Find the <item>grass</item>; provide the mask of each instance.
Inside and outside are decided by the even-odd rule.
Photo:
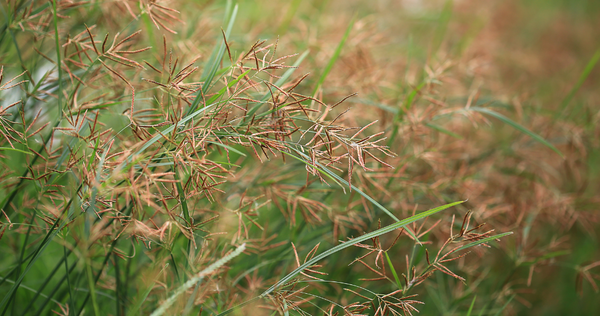
[[[1,1],[0,50],[0,315],[416,315],[532,315],[597,314],[598,247],[597,220],[600,146],[598,142],[598,50],[594,23],[599,7],[586,1],[426,2],[387,2],[301,1],[273,3],[260,0],[233,2],[72,2]]]

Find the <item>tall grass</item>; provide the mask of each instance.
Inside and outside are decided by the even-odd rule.
[[[591,308],[589,289],[596,290],[598,258],[583,253],[595,249],[595,199],[584,183],[597,179],[598,144],[589,138],[597,133],[596,114],[582,123],[569,111],[590,112],[580,93],[589,93],[585,83],[594,79],[598,53],[590,54],[559,103],[536,108],[522,105],[536,100],[513,97],[504,79],[477,72],[479,41],[455,33],[465,9],[449,1],[405,16],[411,29],[429,37],[407,36],[397,55],[395,39],[405,37],[377,29],[374,16],[395,28],[398,22],[388,18],[396,4],[381,11],[332,2],[265,5],[262,1],[210,3],[147,1],[79,2],[3,1],[0,40],[0,163],[0,210],[0,315],[159,315],[163,314],[240,315],[398,315],[431,314],[498,315],[545,311],[540,273],[552,273],[559,284],[551,290],[579,289],[580,308]],[[267,19],[270,10],[285,11],[280,19]],[[564,302],[557,311],[572,307]]]

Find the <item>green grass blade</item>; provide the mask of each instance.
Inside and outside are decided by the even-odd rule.
[[[397,222],[401,221],[394,215],[394,214],[378,202],[373,198],[345,180],[320,163],[316,161],[316,166],[313,166],[323,174],[334,181],[344,189],[344,185],[351,188],[362,196]],[[307,164],[310,159],[306,154],[295,148],[287,146],[292,150],[305,159],[302,159],[288,153],[284,152],[283,153],[288,155],[306,164]],[[411,231],[407,229],[407,233],[411,235],[417,243],[421,243],[418,237]]]
[[[486,312],[489,305],[489,302],[485,304],[478,314],[478,316],[483,316],[485,312]]]
[[[277,34],[278,34],[282,35],[286,33],[290,24],[298,9],[298,8],[303,1],[301,0],[292,0],[287,10],[277,30]]]
[[[501,114],[491,110],[487,108],[475,107],[470,107],[470,110],[486,114],[493,117],[498,119],[504,123],[507,124],[537,141],[551,149],[558,154],[564,159],[564,155],[556,147],[539,135],[529,130],[523,126],[517,123],[505,116]]]
[[[402,115],[410,109],[414,103],[415,99],[420,91],[424,88],[427,83],[427,81],[422,81],[418,86],[414,88],[405,100],[405,101],[403,105],[403,111],[399,111],[399,114]]]
[[[154,287],[154,284],[157,282],[152,282],[152,284],[143,292],[141,297],[134,307],[126,314],[129,315],[136,315],[139,313],[138,312],[144,303],[146,299]]]
[[[307,57],[309,53],[308,49],[301,54],[291,68],[290,68],[276,81],[275,85],[280,86],[287,82],[288,80],[294,72],[299,66],[306,57]],[[264,99],[268,98],[268,95],[266,95],[262,98]]]
[[[189,314],[191,310],[194,306],[194,302],[197,296],[198,290],[201,282],[198,282],[195,287],[194,290],[190,296],[182,314],[183,315],[189,315]]]
[[[401,109],[398,111],[394,117],[393,122],[394,123],[392,131],[388,141],[388,146],[391,146],[394,142],[398,132],[399,127],[399,123],[403,120],[404,115],[409,111],[413,104],[418,94],[423,88],[427,83],[427,81],[422,81],[417,87],[413,88],[411,92],[405,99]]]
[[[248,300],[230,308],[216,315],[217,316],[222,316],[227,315],[239,308],[248,304],[260,298],[261,297],[255,297],[253,298]]]
[[[107,266],[109,260],[112,254],[118,239],[115,239],[112,243],[105,256],[101,266],[95,277],[95,279],[90,266],[90,273],[89,277],[91,278],[89,282],[90,284],[90,288],[79,309],[77,315],[80,315],[84,309],[86,305],[91,296],[93,301],[93,294],[95,294],[95,286],[98,282],[103,272],[105,266]],[[93,289],[94,293],[91,293]],[[110,295],[108,297],[112,298]]]
[[[443,42],[448,29],[448,25],[450,21],[452,16],[453,6],[453,0],[447,0],[444,4],[444,6],[437,21],[437,26],[435,31],[432,37],[430,56],[433,57],[435,56]]]
[[[95,316],[99,316],[100,314],[98,306],[95,288],[95,283],[93,279],[93,274],[91,268],[91,262],[86,263],[86,273],[89,286],[92,302],[94,314]]]
[[[41,255],[48,245],[52,240],[61,230],[67,223],[61,219],[66,214],[77,194],[82,188],[83,184],[80,184],[73,197],[69,201],[65,206],[63,210],[60,215],[48,231],[48,232],[44,238],[36,249],[32,258],[25,269],[16,281],[0,303],[0,309],[6,304],[20,285],[23,280],[25,276],[29,271],[35,262],[39,259]],[[59,225],[58,225],[61,221],[60,227],[56,229]]]
[[[513,232],[505,232],[507,233],[503,233],[492,236],[476,241],[472,242],[461,247],[456,250],[456,251],[460,251],[485,243],[496,240],[497,239],[513,234]]]
[[[246,248],[245,244],[242,244],[233,251],[215,262],[197,274],[180,287],[165,301],[150,315],[153,316],[159,316],[165,313],[169,307],[173,304],[177,297],[193,286],[202,281],[204,277],[210,274],[214,271],[222,266],[229,261],[241,254]]]
[[[347,100],[352,103],[362,104],[370,106],[373,106],[385,111],[393,114],[397,114],[400,110],[398,108],[387,105],[382,103],[376,102],[372,100],[360,98],[352,98],[355,100]]]
[[[119,265],[118,257],[116,253],[113,253],[113,265],[115,269],[114,271],[115,281],[115,292],[116,314],[118,315],[122,315],[123,308],[121,303],[122,297],[121,292],[125,290],[126,289],[122,288],[122,284],[120,272],[120,263]]]
[[[24,289],[28,291],[36,294],[36,296],[40,296],[44,298],[48,298],[54,302],[55,303],[59,304],[61,303],[53,299],[47,295],[35,290],[35,289],[32,288],[22,284],[19,287]],[[14,283],[14,281],[7,278],[4,278],[0,277],[1,278],[9,283]]]
[[[23,55],[19,47],[19,44],[15,35],[10,27],[7,27],[8,32],[4,31],[2,34],[2,39],[7,32],[10,36],[13,42],[16,52],[16,54],[19,60],[22,71],[26,71],[25,75],[28,77],[31,82],[33,82],[33,79],[30,72],[26,70],[25,64],[24,66]],[[4,16],[7,21],[11,21],[12,19],[12,15],[7,15],[7,12],[5,11],[3,5],[1,8]],[[56,4],[53,1],[54,5]],[[54,12],[56,11],[55,9]]]
[[[176,124],[168,127],[164,129],[161,133],[158,133],[144,144],[141,148],[127,159],[121,164],[120,168],[123,169],[132,161],[132,158],[139,155],[159,140],[163,138],[163,135],[166,135],[172,132],[177,126],[177,128],[185,126],[185,124],[197,116],[218,105],[219,104],[224,103],[224,101],[220,101],[218,102],[212,103],[188,115]],[[237,78],[231,82],[228,86],[232,86],[244,77],[248,72],[247,70]],[[227,87],[223,87],[216,96],[212,97],[216,100],[220,96],[221,96],[227,91]]]
[[[39,288],[38,287],[37,293],[33,298],[28,301],[29,303],[23,314],[24,316],[33,306],[33,305],[37,299],[54,276],[59,269],[63,263],[67,264],[66,260],[70,252],[68,254],[65,249],[65,251],[62,260],[58,262],[51,272],[47,276],[44,281]],[[51,298],[54,295],[50,295]]]
[[[121,164],[120,168],[122,169],[126,168],[128,164],[132,161],[132,158],[139,155],[159,140],[165,135],[170,133],[177,127],[184,126],[184,124],[192,118],[208,110],[217,105],[216,102],[215,104],[211,104],[205,107],[200,109],[189,115],[177,124],[166,128],[160,133],[158,133],[144,144],[141,148]]]
[[[569,104],[577,92],[581,87],[600,59],[600,49],[595,52],[595,53],[584,69],[575,85],[561,103],[560,110],[556,112],[555,118],[558,118],[562,114]]]
[[[247,156],[246,154],[230,146],[219,142],[207,141],[206,142],[206,143],[221,147],[229,151],[231,151],[245,157]]]
[[[333,67],[340,55],[344,45],[354,25],[355,19],[353,18],[350,23],[345,32],[334,53],[330,59],[319,79],[313,91],[312,95],[315,96],[318,91],[321,87],[325,80],[327,76]]]
[[[427,123],[423,125],[433,129],[450,136],[459,139],[463,139],[463,137],[442,127],[434,124],[428,123]]]
[[[211,72],[214,75],[214,74],[218,68],[220,61],[218,57],[220,50],[225,48],[223,44],[219,42],[220,44],[215,45],[201,75],[200,80],[206,83],[211,76]],[[227,24],[227,20],[231,15],[231,0],[228,0],[224,14],[223,21],[223,25]],[[208,87],[211,83],[209,82],[204,86]],[[193,107],[198,104],[195,101]]]
[[[468,311],[466,315],[466,316],[470,316],[472,312],[476,299],[477,296],[475,295],[472,301]]]
[[[289,309],[287,305],[287,301],[285,300],[283,300],[283,304],[284,316],[289,316]]]
[[[192,105],[188,110],[188,114],[196,110],[202,98],[202,94],[206,92],[209,88],[220,66],[221,61],[224,55],[226,47],[224,40],[221,44],[216,46],[215,47],[211,55],[204,68],[200,81],[203,82],[202,88],[196,96]],[[237,15],[238,9],[238,5],[235,5],[231,14],[226,31],[225,30],[226,37],[229,37],[235,20]],[[226,10],[226,18],[228,15],[229,10]],[[228,8],[230,4],[230,1],[228,1]]]
[[[387,251],[384,252],[389,266],[395,281],[398,288],[398,289],[402,289],[403,288],[401,284],[400,280],[397,273],[389,256]]]
[[[230,82],[225,86],[219,90],[219,92],[210,98],[207,103],[210,104],[214,103],[218,99],[223,97],[229,88],[230,88],[236,84],[247,75],[250,71],[251,70],[248,70],[243,73],[239,75],[236,79]]]
[[[561,250],[563,251],[557,251],[548,253],[536,258],[535,259],[526,261],[521,264],[524,266],[528,266],[536,264],[538,262],[546,260],[560,256],[564,256],[569,254],[572,252],[565,250]]]
[[[502,313],[506,308],[510,302],[514,299],[515,295],[514,293],[506,302],[503,306],[503,307],[499,309],[495,315],[495,316],[499,316],[503,314]]]
[[[74,284],[72,289],[69,285],[69,292],[70,294],[75,286],[75,283],[71,283],[70,273],[71,275],[77,265],[77,261],[70,266],[66,272],[65,270],[65,275],[59,281],[48,296],[49,297],[45,300],[34,314],[35,315],[41,315],[43,310],[44,310],[48,303],[50,303],[52,297],[55,297],[58,293],[59,289],[66,279],[69,284]],[[22,316],[28,315],[27,310],[23,312]],[[70,296],[74,298],[77,294]],[[69,306],[75,306],[74,303]],[[72,298],[69,300],[74,302]]]
[[[58,77],[59,89],[56,93],[58,96],[58,103],[59,117],[62,118],[63,116],[62,103],[62,99],[63,83],[62,76],[63,76],[62,72],[61,51],[60,53],[61,48],[59,40],[58,22],[57,5],[57,0],[52,1],[53,9],[53,20],[54,26],[55,40],[57,59],[57,67]]]
[[[261,297],[268,295],[274,291],[274,290],[290,281],[306,268],[311,266],[323,259],[335,253],[359,243],[393,231],[399,228],[402,228],[409,224],[432,215],[456,205],[463,203],[465,201],[459,201],[437,207],[433,209],[426,211],[420,213],[402,220],[398,222],[369,233],[363,235],[340,244],[317,255],[288,274],[275,284],[261,294]]]
[[[0,151],[4,150],[13,151],[29,155],[34,155],[30,152],[18,149],[7,147],[0,147]]]
[[[329,169],[320,163],[316,161],[316,165],[321,172],[326,175],[331,179],[335,181],[339,184],[342,184],[346,186],[351,188],[362,196],[393,219],[398,222],[399,220],[393,213],[376,201],[370,196],[359,189],[353,185],[352,185]],[[306,163],[310,159],[307,155],[300,151],[292,147],[289,147],[306,160],[296,157],[297,159]]]
[[[184,217],[185,221],[186,219],[187,224],[191,224],[188,206],[187,204],[187,200],[185,196],[185,192],[183,189],[182,184],[181,184],[183,179],[182,178],[179,173],[177,166],[174,166],[173,169],[175,172],[175,180],[177,180],[176,185],[177,189],[179,192],[180,201]]]

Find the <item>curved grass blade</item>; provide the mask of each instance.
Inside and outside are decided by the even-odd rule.
[[[320,171],[339,184],[343,184],[349,187],[351,186],[353,191],[354,190],[378,208],[385,212],[389,216],[393,219],[398,222],[400,220],[383,206],[367,194],[363,192],[359,189],[352,185],[320,163],[316,161],[316,165]],[[296,149],[291,147],[287,147],[293,150],[298,154],[302,156],[306,161],[298,158],[301,161],[305,162],[309,159],[310,159],[307,155]]]
[[[464,200],[455,202],[440,206],[430,210],[422,212],[395,223],[353,239],[340,244],[316,256],[312,259],[301,265],[283,278],[260,295],[260,297],[265,297],[274,291],[274,290],[290,281],[305,269],[313,265],[319,261],[335,253],[359,243],[382,235],[403,227],[418,220],[422,219],[459,204],[464,203]]]
[[[390,211],[370,196],[362,191],[339,176],[320,163],[316,161],[316,166],[311,166],[319,170],[323,174],[335,182],[343,188],[345,187],[343,185],[350,187],[366,199],[393,219],[397,222],[401,221]],[[284,153],[306,164],[308,164],[310,158],[302,152],[292,147],[287,146],[293,150],[304,158],[304,160],[297,157],[288,153]],[[421,244],[419,239],[411,230],[406,230],[417,243]]]
[[[54,299],[53,299],[47,295],[41,292],[35,290],[35,289],[22,284],[19,287],[24,289],[30,292],[35,293],[36,297],[40,296],[44,298],[48,298],[55,303],[59,304],[61,303]],[[15,281],[5,278],[2,279],[6,281],[7,282],[13,284]]]
[[[494,117],[511,126],[521,132],[529,136],[535,140],[548,147],[561,156],[562,159],[564,156],[556,147],[539,135],[529,130],[523,126],[517,123],[505,116],[501,114],[486,108],[476,107],[470,107],[469,109],[473,111],[479,112]]]

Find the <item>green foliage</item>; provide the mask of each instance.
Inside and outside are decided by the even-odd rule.
[[[597,4],[577,1],[537,1],[465,4],[456,1],[356,3],[341,1],[243,2],[87,1],[0,1],[0,281],[0,315],[228,315],[467,315],[594,314],[599,311],[595,300],[599,266],[596,214],[600,179],[597,113],[599,47],[589,39],[600,35],[595,26]]]

